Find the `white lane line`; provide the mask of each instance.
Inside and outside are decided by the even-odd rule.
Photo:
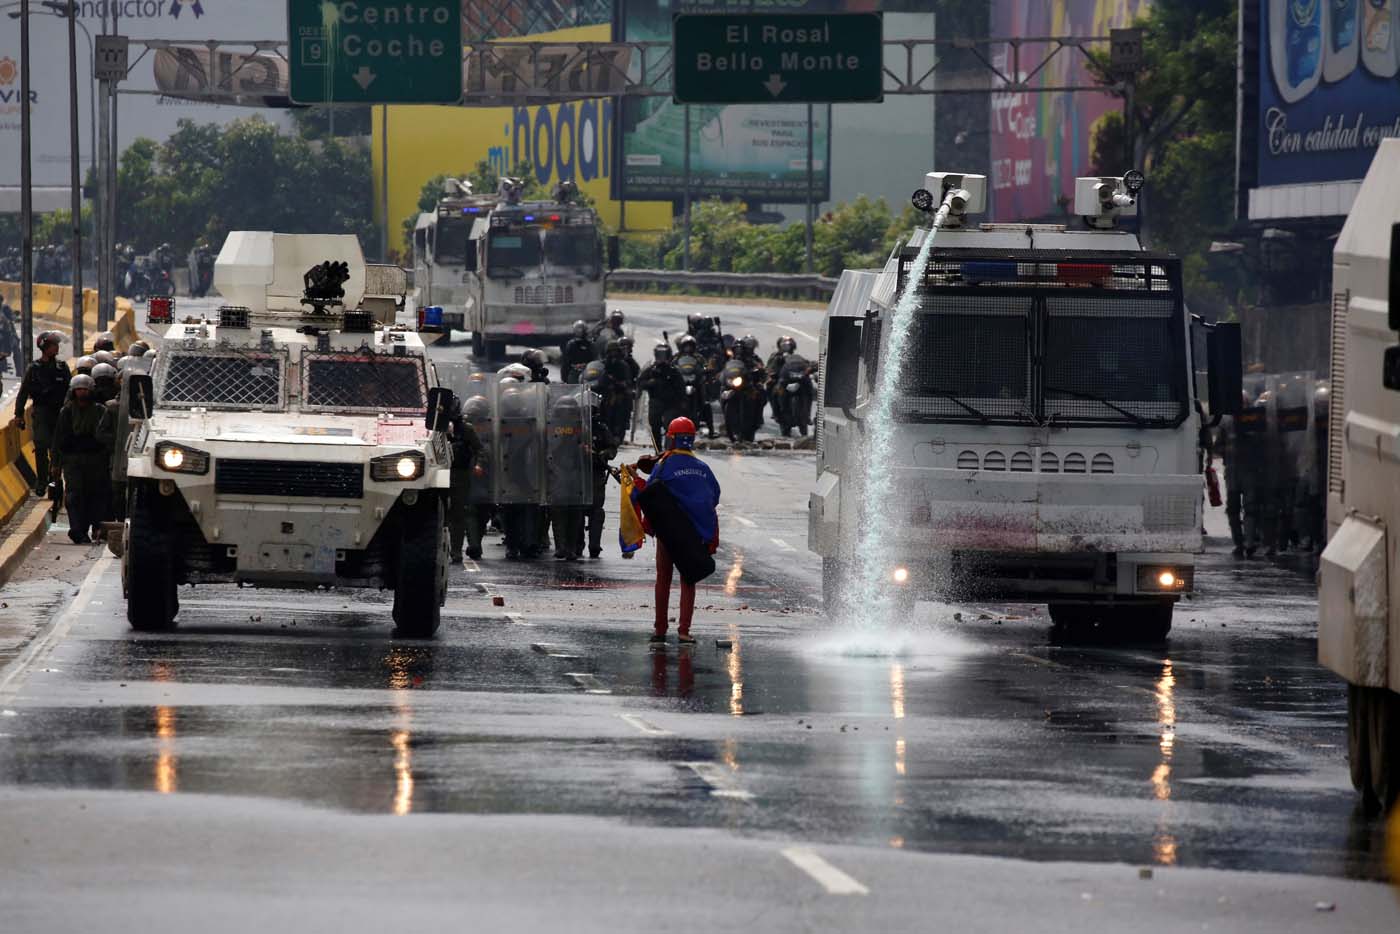
[[[792,847],[781,850],[781,855],[821,885],[829,895],[868,895],[869,889],[844,872],[829,863],[814,851],[806,848]]]
[[[522,614],[516,613],[506,613],[502,615],[507,621],[515,625],[526,626],[532,625],[524,618]]]
[[[789,326],[786,326],[786,330],[790,331],[810,341],[817,342],[818,338],[817,337],[797,328]]]
[[[567,672],[565,676],[574,682],[576,686],[584,689],[585,693],[602,695],[611,694],[611,690],[606,687],[592,673]]]
[[[578,655],[560,651],[561,647],[557,644],[551,643],[531,643],[531,649],[537,653],[551,658],[575,660],[581,657]]]
[[[729,772],[714,762],[702,761],[698,762],[681,762],[679,765],[692,771],[710,790],[711,796],[741,800],[753,800],[754,795],[738,786]]]
[[[618,717],[642,733],[651,736],[673,736],[672,732],[656,726],[636,715],[622,712]]]
[[[464,558],[464,563],[463,565],[468,572],[473,573],[479,573],[480,567],[474,559],[468,558]]]
[[[733,520],[748,528],[752,528],[756,527],[756,523],[748,518],[741,516],[733,516]]]
[[[794,548],[784,540],[777,538],[770,538],[771,542],[780,548],[788,551],[794,550]]]
[[[0,679],[0,697],[12,696],[18,689],[22,681],[20,675],[48,649],[66,636],[74,621],[90,603],[99,581],[109,562],[117,560],[113,558],[98,557],[85,577],[74,600],[47,631],[37,638],[13,661]]]

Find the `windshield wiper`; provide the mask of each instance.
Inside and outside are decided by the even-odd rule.
[[[1093,394],[1060,387],[1046,386],[1044,391],[1064,394],[1073,397],[1100,403],[1131,420],[1137,428],[1143,428],[1147,427],[1147,421],[1139,415],[1123,408],[1103,397]]]
[[[945,399],[950,401],[978,419],[985,425],[991,420],[981,411],[964,401],[951,391],[938,389],[922,389],[919,393]]]

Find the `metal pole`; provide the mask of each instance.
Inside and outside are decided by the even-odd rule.
[[[34,347],[33,318],[33,239],[31,151],[31,117],[29,0],[21,0],[20,18],[21,136],[21,222],[22,237],[21,304],[23,359],[27,360],[33,353]],[[47,483],[47,478],[39,478],[39,484]],[[16,359],[17,371],[21,361]]]
[[[101,205],[102,223],[102,237],[101,270],[99,284],[99,328],[105,328],[110,309],[114,307],[115,261],[115,228],[114,209],[115,197],[112,166],[111,121],[109,81],[99,81],[99,201]]]
[[[388,136],[389,132],[388,115],[388,105],[382,105],[381,150],[381,207],[383,214],[382,260],[388,263],[389,253],[390,222],[389,213],[389,163]]]
[[[77,49],[76,41],[78,12],[75,1],[71,0],[67,9],[69,65],[70,168],[72,243],[73,345],[75,354],[81,354],[84,347],[83,321],[85,306],[83,290],[82,251],[82,214],[81,171],[78,94]]]
[[[684,138],[683,175],[683,271],[690,271],[691,202],[690,191],[691,178],[690,165],[691,131],[691,112],[690,105],[686,104],[684,108],[684,115],[683,134]]]
[[[806,197],[805,259],[805,271],[810,275],[813,271],[813,262],[814,188],[814,107],[809,102],[806,106],[807,126]]]

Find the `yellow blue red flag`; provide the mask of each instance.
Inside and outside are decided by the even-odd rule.
[[[634,467],[630,465],[622,465],[619,469],[620,490],[619,529],[619,542],[622,553],[627,555],[642,548],[645,538],[641,517],[634,501],[633,495],[636,487],[636,476]]]

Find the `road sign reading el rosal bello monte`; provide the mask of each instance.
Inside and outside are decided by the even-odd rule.
[[[461,0],[288,0],[290,95],[294,102],[305,104],[338,103],[457,103],[462,92]]]
[[[678,14],[673,17],[673,98],[679,103],[826,103],[878,101],[882,99],[882,16],[878,13],[832,14]]]

